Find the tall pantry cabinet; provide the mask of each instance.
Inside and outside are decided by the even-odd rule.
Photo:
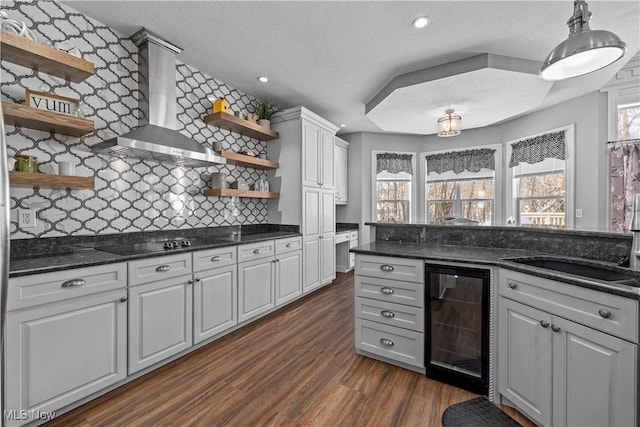
[[[278,161],[280,165],[278,169],[267,172],[271,190],[280,193],[280,198],[268,200],[268,217],[270,222],[300,225],[303,236],[303,293],[309,292],[332,281],[335,277],[335,209],[334,138],[339,127],[302,106],[285,110],[277,114],[272,120],[272,128],[280,134],[279,139],[270,142],[267,146],[267,158]]]

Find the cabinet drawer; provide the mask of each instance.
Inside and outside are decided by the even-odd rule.
[[[355,278],[355,295],[357,296],[418,307],[424,307],[424,285],[415,283],[390,280],[356,275]]]
[[[354,240],[358,240],[358,231],[352,231],[350,232],[349,233],[349,240],[354,241]]]
[[[237,261],[237,248],[235,245],[226,247],[212,249],[194,252],[192,253],[193,259],[193,271],[197,272],[211,269],[235,264]]]
[[[357,297],[355,303],[355,313],[356,317],[402,328],[413,330],[417,332],[424,332],[424,309],[420,308],[371,299],[367,298]]]
[[[275,241],[275,254],[281,254],[299,250],[302,250],[302,236],[296,237],[283,239],[279,239]]]
[[[424,334],[378,323],[362,319],[356,318],[355,323],[355,346],[358,349],[417,367],[424,367]]]
[[[356,274],[369,276],[420,283],[424,283],[424,261],[421,260],[378,256],[358,255],[356,258]]]
[[[347,242],[349,241],[349,233],[347,232],[343,232],[341,233],[337,233],[335,236],[335,244],[337,244]]]
[[[349,248],[353,248],[358,246],[359,245],[358,240],[359,239],[351,239],[349,244]]]
[[[638,338],[638,301],[631,299],[594,290],[509,270],[501,269],[499,291],[500,295],[595,329],[629,340],[637,342]]]
[[[267,257],[274,255],[274,241],[272,240],[248,244],[238,246],[238,261],[239,263]]]
[[[68,299],[120,288],[125,288],[127,284],[127,276],[126,263],[117,263],[48,273],[25,276],[9,279],[9,286],[7,296],[7,307],[8,311],[66,300]]]
[[[129,282],[129,286],[133,286],[157,281],[192,273],[192,258],[190,253],[179,254],[157,257],[128,262]]]

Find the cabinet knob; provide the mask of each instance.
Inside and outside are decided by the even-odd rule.
[[[515,289],[517,288],[517,284],[516,283],[510,282],[508,286],[509,286],[510,289]]]
[[[381,265],[380,268],[381,270],[386,272],[390,272],[394,270],[394,267],[391,265],[383,264],[385,265]]]
[[[391,347],[395,344],[394,343],[392,340],[384,338],[382,338],[381,337],[380,342],[383,346],[390,347]]]
[[[123,297],[122,297],[118,300],[121,302],[125,302],[129,299],[125,296]]]
[[[552,324],[551,327],[552,331],[558,333],[556,332],[560,332],[561,328],[558,326],[554,324]]]
[[[187,283],[189,284],[193,284],[194,282],[194,280],[190,279],[190,281],[189,279]]]
[[[387,318],[391,318],[395,317],[395,313],[391,311],[384,310],[380,312],[382,316]]]
[[[158,272],[165,272],[171,270],[171,266],[167,265],[162,265],[156,268],[157,273]]]
[[[607,310],[603,309],[600,309],[598,312],[601,317],[607,319],[611,317],[611,312]]]
[[[544,320],[540,320],[540,325],[544,328],[548,328],[550,324],[549,323],[548,321]]]
[[[73,279],[71,280],[66,281],[60,286],[63,288],[75,287],[82,286],[86,284],[86,281],[83,279]]]
[[[287,243],[285,246],[288,248],[291,247],[292,244],[291,243]]]
[[[261,253],[260,249],[256,249],[254,250],[253,251],[254,254],[259,254]]]
[[[212,261],[217,262],[215,261],[220,261],[222,259],[220,255],[216,255],[212,257],[211,260]]]
[[[386,287],[384,287],[380,289],[380,293],[390,295],[394,293],[394,290],[390,288]]]
[[[200,282],[201,280],[201,278],[197,278],[199,277],[195,278],[195,282]]]

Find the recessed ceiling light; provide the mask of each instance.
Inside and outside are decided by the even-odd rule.
[[[260,82],[265,83],[269,81],[269,78],[265,76],[260,76],[257,78]]]
[[[339,125],[341,129],[342,128],[346,127],[346,124],[341,124]]]
[[[412,25],[415,29],[420,29],[424,28],[429,25],[431,19],[426,16],[422,16],[413,20]]]

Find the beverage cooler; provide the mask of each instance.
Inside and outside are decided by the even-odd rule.
[[[425,344],[426,376],[480,394],[488,394],[489,342],[489,297],[490,275],[489,270],[469,268],[433,265],[426,264],[426,340]]]

